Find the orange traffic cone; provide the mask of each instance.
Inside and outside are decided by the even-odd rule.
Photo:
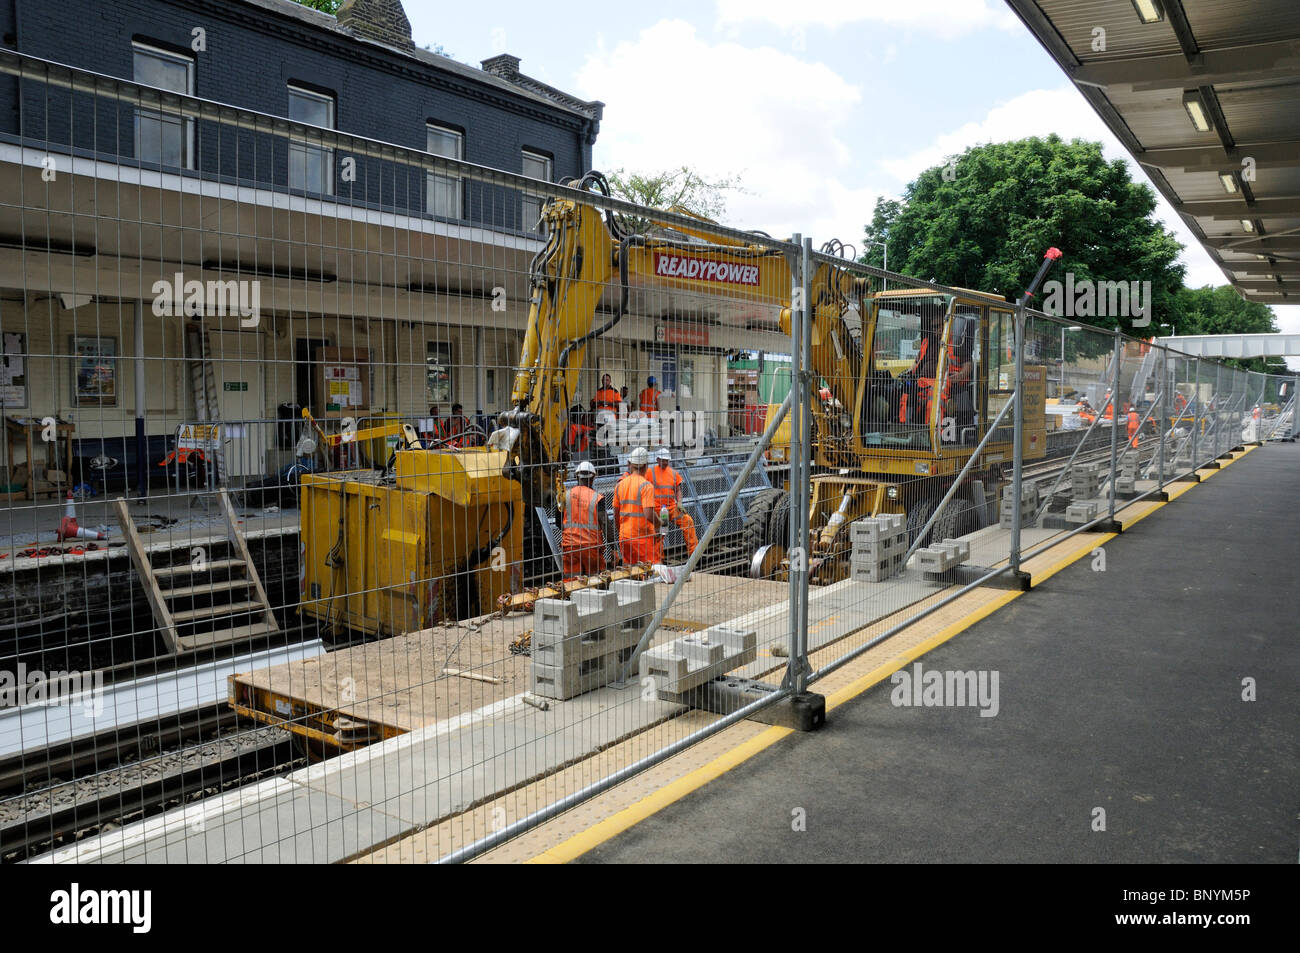
[[[72,494],[69,490],[65,504],[65,513],[56,532],[56,541],[61,542],[71,539],[82,538],[99,540],[107,538],[105,533],[79,527],[75,515],[74,503]]]

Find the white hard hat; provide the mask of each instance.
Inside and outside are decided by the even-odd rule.
[[[665,447],[660,447],[655,455],[657,460],[671,461],[671,453],[669,449]]]
[[[628,459],[629,463],[633,465],[644,465],[648,463],[648,453],[645,447],[637,447],[630,452]]]
[[[578,476],[594,476],[596,472],[594,465],[589,461],[584,460],[577,465],[576,472]]]

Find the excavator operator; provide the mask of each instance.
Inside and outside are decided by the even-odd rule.
[[[900,424],[923,424],[928,420],[931,400],[933,395],[940,347],[943,307],[937,304],[926,304],[921,306],[921,330],[916,359],[912,367],[899,378],[904,384],[904,390],[900,398],[898,420]]]

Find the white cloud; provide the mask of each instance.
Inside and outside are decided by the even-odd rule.
[[[979,144],[1014,140],[1032,135],[1045,136],[1054,132],[1065,139],[1080,138],[1102,142],[1105,158],[1125,160],[1135,181],[1150,183],[1145,174],[1083,98],[1071,87],[1031,90],[993,108],[980,120],[967,123],[955,130],[938,135],[928,144],[907,155],[881,160],[880,166],[897,181],[896,193],[922,171]],[[1180,260],[1187,266],[1185,282],[1190,287],[1226,284],[1226,277],[1168,201],[1157,193],[1157,216],[1185,247]],[[1283,330],[1293,327],[1300,329],[1300,306],[1275,308]],[[1069,249],[1064,249],[1068,261]]]
[[[679,20],[664,20],[642,31],[635,39],[593,51],[577,74],[578,94],[603,100],[608,105],[595,151],[595,166],[657,172],[686,164],[708,177],[740,175],[747,194],[730,196],[726,224],[761,229],[782,238],[797,228],[820,242],[833,235],[856,243],[879,191],[855,180],[862,171],[846,138],[863,91],[821,63],[811,63],[767,47],[747,48],[732,42],[712,43],[698,36],[694,27]]]
[[[850,0],[721,0],[717,0],[718,24],[724,27],[754,22],[767,23],[787,31],[811,28],[835,29],[854,23],[873,22],[895,29],[916,29],[947,39],[981,29],[1019,30],[1019,20],[998,0]]]

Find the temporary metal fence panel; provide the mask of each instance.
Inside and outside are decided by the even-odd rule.
[[[696,741],[751,716],[790,718],[791,699],[963,591],[1015,584],[1037,550],[1102,524],[1117,508],[1226,451],[1281,416],[1281,383],[1029,310],[1018,338],[1014,302],[869,268],[842,244],[777,239],[614,198],[606,178],[521,152],[519,175],[460,161],[454,131],[430,127],[426,151],[331,130],[329,112],[304,92],[293,121],[0,52],[19,112],[0,140],[0,212],[14,241],[1,243],[5,501],[3,670],[14,724],[42,726],[7,764],[0,816],[4,859],[225,861],[456,860],[474,857]],[[157,693],[236,665],[219,706],[208,682],[177,698],[133,698],[132,711],[164,713],[143,725],[83,714],[110,687]],[[74,737],[89,747],[61,750],[38,739]],[[303,808],[262,813],[284,797]]]

